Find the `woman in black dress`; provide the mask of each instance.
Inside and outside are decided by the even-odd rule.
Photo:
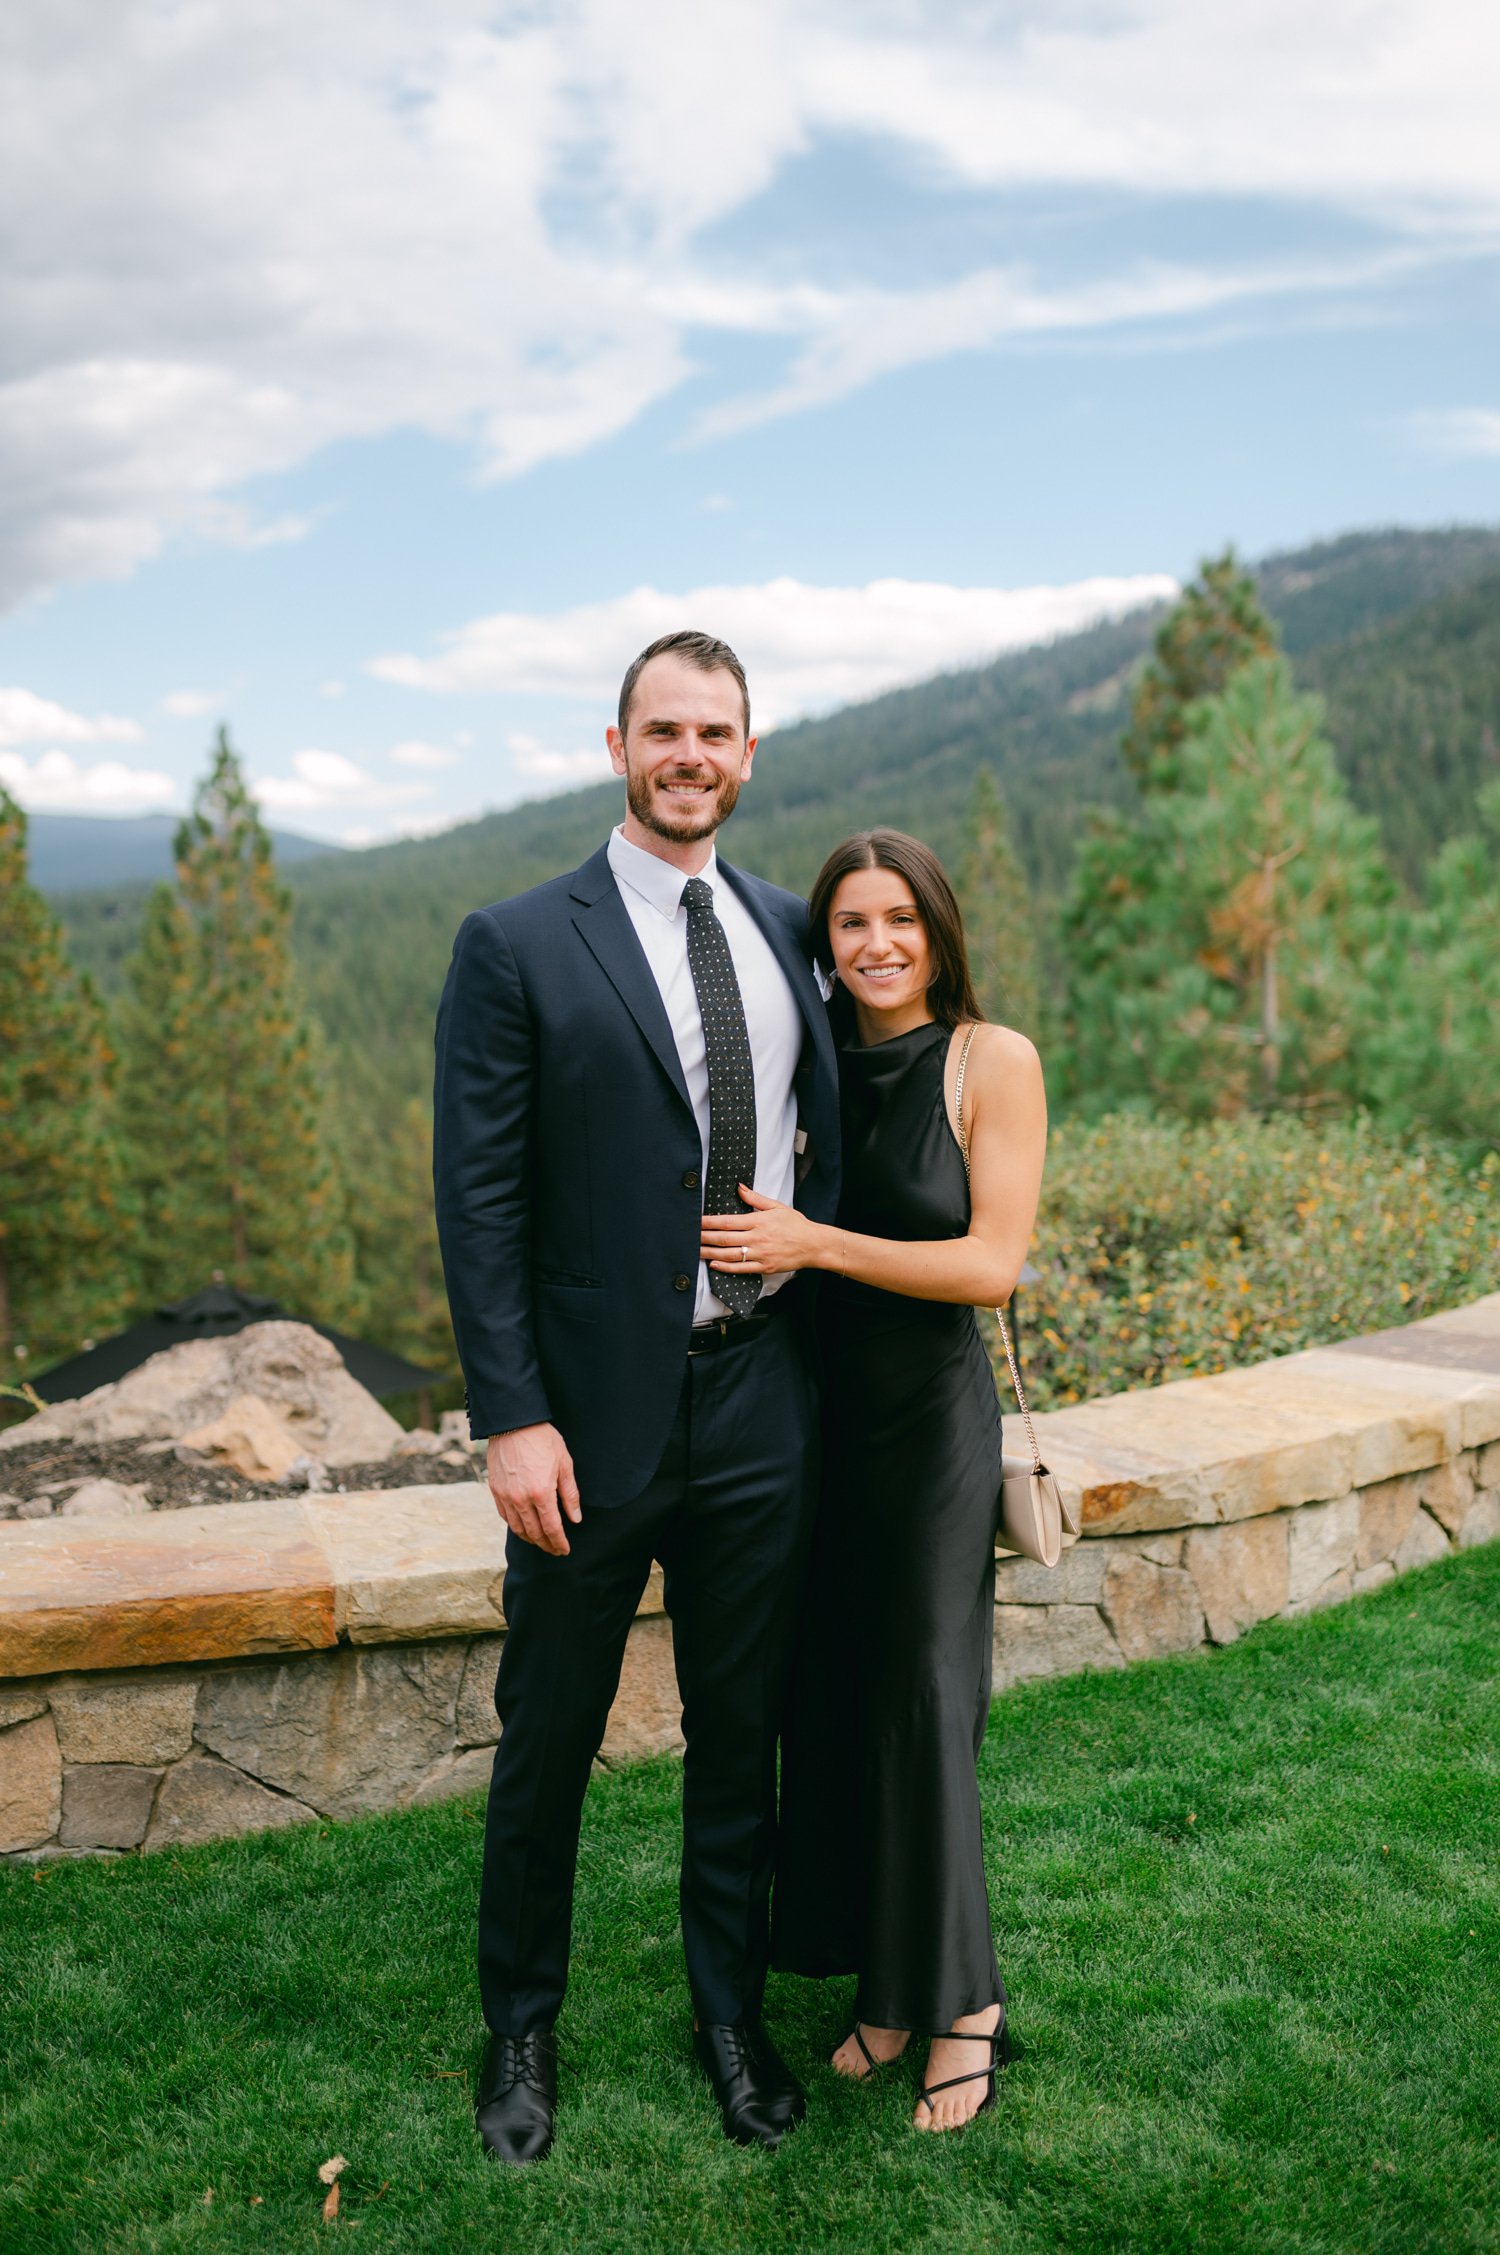
[[[824,1270],[825,1486],[785,1739],[772,1959],[780,1968],[818,1977],[857,1973],[856,2021],[832,2065],[861,2080],[901,2052],[913,2033],[930,2038],[914,2120],[919,2129],[951,2130],[994,2102],[994,2065],[1005,2056],[1005,2001],[991,1936],[975,1768],[990,1698],[1000,1427],[995,1387],[973,1308],[1009,1298],[1030,1240],[1046,1143],[1045,1099],[1038,1055],[1024,1035],[979,1021],[954,894],[930,850],[901,833],[877,830],[849,839],[827,862],[811,895],[811,930],[818,961],[837,978],[832,1007],[842,1026],[843,1191],[836,1225],[821,1225],[747,1190],[750,1213],[704,1221],[704,1255],[713,1265],[763,1272]],[[972,1165],[972,1199],[953,1108],[962,1059],[962,1121]]]

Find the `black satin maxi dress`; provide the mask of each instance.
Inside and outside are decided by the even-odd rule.
[[[868,2024],[932,2034],[1004,1997],[992,1942],[976,1770],[991,1697],[994,1565],[1002,1433],[993,1376],[973,1310],[833,1280],[824,1288],[824,1487],[783,1737],[780,1834],[773,1912],[773,1964],[807,1976],[859,1975],[856,2016]],[[930,1023],[881,1043],[842,1049],[843,1191],[837,1221],[854,1232],[910,1241],[962,1236],[969,1226],[969,1188],[943,1094],[950,1030]]]

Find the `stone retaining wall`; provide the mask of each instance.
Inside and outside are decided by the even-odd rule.
[[[151,1848],[428,1800],[483,1785],[498,1732],[491,1695],[503,1630],[501,1529],[486,1490],[466,1484],[216,1507],[121,1520],[72,1519],[0,1525],[0,1854],[19,1860]],[[1052,1574],[1013,1557],[998,1564],[995,1684],[1230,1642],[1255,1622],[1335,1602],[1451,1551],[1500,1537],[1500,1294],[1402,1331],[1061,1411],[1036,1421],[1046,1457],[1079,1502],[1085,1533]],[[616,1761],[680,1744],[680,1722],[659,1578],[654,1575],[633,1628],[603,1758]]]

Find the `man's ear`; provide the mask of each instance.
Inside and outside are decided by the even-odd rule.
[[[740,781],[749,779],[758,740],[756,736],[751,736],[747,739],[743,757]]]
[[[613,769],[618,774],[624,775],[627,771],[624,738],[617,726],[610,725],[606,731],[606,739]]]

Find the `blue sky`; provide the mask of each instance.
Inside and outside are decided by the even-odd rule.
[[[602,733],[622,666],[651,633],[690,622],[735,639],[768,724],[1061,630],[1158,592],[1228,538],[1252,555],[1361,525],[1500,519],[1500,14],[1471,0],[1246,0],[1231,13],[1179,0],[1004,0],[932,9],[901,0],[618,1],[494,7],[463,0],[260,0],[256,7],[121,0],[83,41],[45,0],[21,0],[8,75],[22,89],[0,161],[0,779],[33,807],[120,812],[184,803],[215,723],[227,719],[276,822],[351,843],[434,826],[602,771]]]

